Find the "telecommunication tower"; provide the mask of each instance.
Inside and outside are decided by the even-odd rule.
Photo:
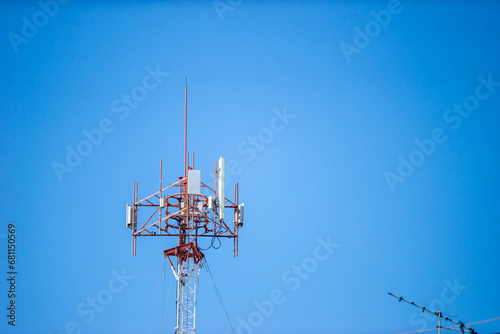
[[[175,334],[194,334],[196,330],[196,303],[198,279],[205,255],[198,245],[198,238],[228,238],[233,239],[233,257],[238,256],[238,230],[244,226],[244,204],[239,204],[239,183],[234,184],[234,201],[225,197],[225,158],[221,157],[215,164],[215,176],[213,188],[201,181],[201,170],[194,170],[194,153],[190,162],[187,150],[187,82],[185,88],[184,133],[184,174],[175,182],[163,188],[162,181],[162,161],[160,161],[160,186],[158,191],[139,200],[138,191],[138,183],[134,181],[133,186],[133,204],[126,204],[126,226],[132,230],[132,254],[136,256],[137,238],[142,236],[155,237],[164,236],[178,238],[178,246],[163,251],[163,255],[167,258],[176,280],[176,315]],[[228,219],[226,211],[231,209],[233,217]],[[141,219],[138,215],[141,210]]]

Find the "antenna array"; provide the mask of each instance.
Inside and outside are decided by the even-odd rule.
[[[466,326],[461,322],[458,322],[448,317],[444,317],[440,309],[438,312],[432,311],[428,309],[413,302],[407,300],[402,297],[397,296],[389,292],[388,293],[388,294],[398,299],[399,299],[400,302],[403,301],[407,303],[422,309],[422,312],[428,312],[437,316],[438,316],[438,326],[437,326],[439,334],[441,331],[441,329],[445,329],[456,330],[451,328],[445,327],[441,327],[441,318],[442,318],[447,321],[454,323],[459,326],[459,330],[463,333],[466,331],[472,334],[477,334],[473,329]]]

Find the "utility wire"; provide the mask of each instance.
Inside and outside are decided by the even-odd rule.
[[[467,324],[469,325],[473,325],[485,323],[489,322],[496,321],[500,320],[500,317],[496,317],[498,318],[494,318],[480,321],[471,323]]]
[[[163,274],[163,268],[165,264],[165,259],[163,256],[162,260],[160,274],[158,285],[156,298],[154,311],[153,316],[153,321],[152,325],[151,334],[152,334],[154,329],[154,325],[156,313],[158,301],[159,291],[161,282],[161,278]]]
[[[221,229],[221,227],[220,226],[218,230],[214,231],[214,234],[211,239],[210,246],[209,246],[206,248],[202,248],[198,246],[202,251],[205,251],[211,248],[218,249],[221,247],[221,243],[220,238],[218,235]],[[215,246],[214,245],[215,240],[217,240],[219,245],[217,247]],[[216,219],[215,214],[214,212],[214,216],[213,219]],[[215,227],[215,222],[214,225]]]
[[[173,284],[171,283],[168,284],[169,286],[166,300],[164,297],[164,305],[168,305],[170,298],[172,287]],[[162,329],[162,334],[164,331],[165,324],[167,309],[169,308],[164,306],[163,320]],[[167,276],[167,264],[165,259],[164,272],[164,294],[166,290],[165,287],[165,280]],[[166,259],[166,256],[163,257]]]
[[[435,331],[439,328],[430,328],[432,329],[426,329],[413,331],[401,332],[396,333],[398,334],[406,334],[421,333],[426,332]],[[500,317],[496,317],[498,318],[494,318],[480,321],[469,323],[466,325],[468,326],[486,323],[500,320]],[[454,330],[459,326],[454,326],[450,327],[445,329],[454,329]],[[500,334],[500,333],[494,333],[496,334]]]
[[[164,333],[165,317],[166,313],[165,302],[165,290],[166,268],[166,256],[163,256],[163,261],[165,265],[163,267],[164,271],[163,276],[163,303],[162,322],[162,334]]]
[[[213,276],[206,260],[206,258],[203,259],[205,266],[206,270],[210,277],[213,285],[213,289],[216,296],[219,302],[219,304],[225,316],[227,323],[226,323],[230,329],[233,334],[235,333],[234,329],[231,323],[226,309],[224,305],[218,289],[215,283]]]

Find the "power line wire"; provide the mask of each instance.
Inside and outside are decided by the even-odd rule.
[[[225,307],[214,279],[210,269],[206,260],[206,258],[203,259],[205,266],[206,270],[210,277],[213,285],[213,289],[216,296],[218,298],[219,304],[225,316],[227,322],[226,324],[230,329],[233,334],[235,333],[234,329],[230,321],[227,311]]]
[[[156,314],[157,307],[158,301],[159,292],[161,281],[161,280],[163,273],[163,268],[165,263],[165,259],[166,258],[162,257],[162,261],[161,266],[160,275],[158,283],[157,293],[156,295],[155,306],[153,316],[153,321],[152,325],[151,334],[153,333],[154,329],[154,325]]]
[[[413,331],[399,332],[395,334],[409,334],[418,333],[429,332],[438,330],[438,328],[431,328],[429,329],[417,330]],[[500,317],[496,317],[498,318],[494,318],[480,321],[469,323],[466,325],[468,326],[486,323],[500,320]],[[448,328],[447,329],[453,328],[454,329],[458,327],[459,326],[453,326]],[[500,333],[496,333],[499,334],[500,334]]]

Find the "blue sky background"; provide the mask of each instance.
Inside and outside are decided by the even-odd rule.
[[[140,239],[136,258],[130,254],[131,236],[125,225],[125,204],[132,201],[132,181],[137,180],[141,197],[159,189],[159,160],[163,160],[164,183],[175,182],[182,173],[184,80],[189,76],[189,151],[194,153],[204,181],[212,183],[213,164],[221,155],[237,163],[240,169],[228,181],[240,183],[240,200],[246,204],[246,224],[240,235],[240,257],[232,258],[232,243],[226,240],[220,249],[205,252],[235,330],[258,310],[254,304],[270,298],[272,290],[281,289],[286,299],[248,333],[394,333],[435,327],[436,322],[386,294],[390,291],[426,306],[443,304],[443,313],[466,323],[499,317],[498,225],[500,86],[455,130],[442,118],[446,111],[475,93],[480,76],[500,82],[499,2],[400,1],[397,14],[348,60],[339,46],[343,43],[354,45],[357,31],[375,23],[372,11],[388,10],[386,1],[342,2],[223,2],[228,10],[219,14],[212,1],[125,3],[69,1],[15,52],[8,33],[21,35],[25,17],[30,22],[42,9],[35,1],[2,2],[0,14],[0,71],[2,220],[0,238],[2,277],[6,277],[6,235],[8,222],[17,224],[18,266],[17,326],[6,325],[7,280],[0,280],[1,333],[65,333],[107,333],[151,333],[163,249],[174,247],[176,239]],[[383,174],[397,173],[400,155],[406,159],[418,148],[414,141],[428,139],[437,127],[447,136],[411,175],[392,190]],[[200,333],[223,333],[228,330],[205,272],[201,273],[197,323]],[[51,165],[55,162],[65,164],[67,146],[73,149],[86,138],[81,131],[98,128],[103,119],[110,119],[112,131],[60,181]],[[123,120],[111,109],[112,102],[142,84],[148,66],[170,74]],[[123,268],[133,279],[90,321],[75,310],[89,298],[95,298]],[[294,289],[282,277],[294,266],[311,260],[320,238],[329,238],[340,246]],[[241,150],[250,147],[249,136],[262,135],[275,117],[274,109],[295,116],[252,158]],[[165,332],[173,332],[174,290],[172,272],[166,271],[166,296],[170,285]],[[500,332],[499,321],[473,327],[480,333]],[[157,310],[154,333],[161,333],[161,301]]]

